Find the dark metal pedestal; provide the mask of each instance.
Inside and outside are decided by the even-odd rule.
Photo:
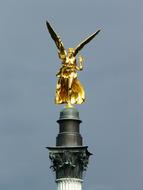
[[[56,139],[56,146],[54,147],[47,147],[49,150],[49,157],[52,163],[51,167],[56,174],[56,179],[67,178],[73,178],[82,179],[82,175],[84,170],[86,170],[88,164],[89,156],[92,154],[87,150],[88,146],[82,146],[82,137],[80,134],[80,125],[81,121],[79,118],[79,113],[76,108],[64,108],[60,113],[60,117],[58,121],[59,125],[59,133]]]

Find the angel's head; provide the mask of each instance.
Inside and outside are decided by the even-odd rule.
[[[73,56],[75,52],[74,48],[68,48],[68,56],[69,58],[73,57]]]

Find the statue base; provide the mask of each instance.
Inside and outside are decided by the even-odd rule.
[[[52,163],[51,167],[56,174],[56,178],[57,180],[61,179],[74,178],[80,180],[82,180],[83,173],[86,169],[88,164],[89,157],[91,153],[87,151],[88,147],[82,145],[82,137],[80,134],[80,126],[81,121],[79,117],[79,113],[77,109],[74,107],[66,107],[60,112],[60,116],[58,121],[59,125],[59,134],[57,135],[56,142],[56,146],[54,147],[47,147],[49,150],[49,157]]]

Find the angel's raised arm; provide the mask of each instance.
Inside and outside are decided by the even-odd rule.
[[[56,45],[58,49],[58,54],[60,59],[65,59],[66,55],[66,51],[62,42],[60,38],[56,33],[51,26],[47,20],[46,22],[47,28],[50,34]]]

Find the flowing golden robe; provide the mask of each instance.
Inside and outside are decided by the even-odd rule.
[[[77,72],[78,70],[82,70],[82,65],[77,66],[75,57],[70,56],[72,57],[71,58],[67,57],[66,56],[66,60],[63,60],[62,66],[57,74],[58,80],[57,79],[56,92],[55,103],[58,104],[66,104],[64,103],[71,104],[80,104],[84,102],[85,98],[84,88],[80,82],[77,77]]]

